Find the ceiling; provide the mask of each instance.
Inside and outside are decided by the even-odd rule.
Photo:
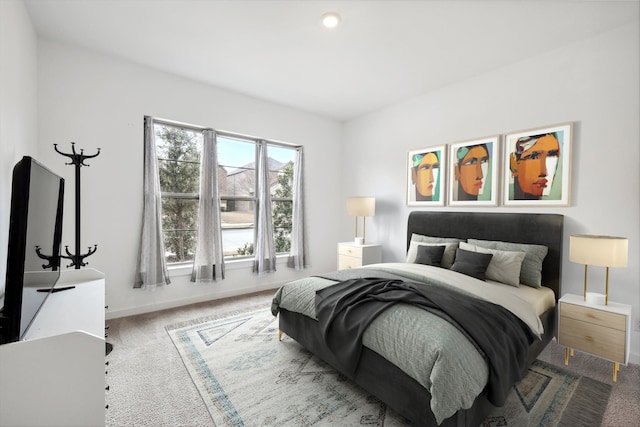
[[[38,36],[88,48],[209,84],[339,120],[347,120],[450,84],[482,74],[639,19],[637,1],[527,1],[523,0],[499,1],[331,1],[159,0],[25,0]],[[336,10],[342,17],[341,25],[328,31],[320,23],[321,14]]]

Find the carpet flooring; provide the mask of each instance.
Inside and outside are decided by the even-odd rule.
[[[109,363],[107,379],[109,386],[105,399],[109,407],[106,413],[106,426],[215,426],[203,400],[177,350],[166,331],[165,326],[189,321],[207,316],[214,319],[270,306],[271,291],[246,296],[204,303],[142,315],[110,320],[108,341],[114,345],[114,349],[107,359]],[[585,377],[610,386],[610,395],[600,424],[581,424],[576,425],[593,425],[631,427],[640,427],[640,365],[621,366],[617,384],[611,381],[611,363],[577,352],[565,368],[563,348],[552,342],[540,356],[540,360]]]

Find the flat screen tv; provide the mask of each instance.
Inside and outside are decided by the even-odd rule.
[[[4,293],[4,297],[0,299],[0,343],[5,343],[23,340],[29,328],[60,276],[60,251],[62,227],[64,180],[31,157],[25,156],[13,168],[6,279]]]

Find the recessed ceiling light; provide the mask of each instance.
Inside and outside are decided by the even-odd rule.
[[[335,28],[340,22],[341,18],[339,14],[335,12],[328,12],[324,14],[323,14],[321,18],[322,24],[327,28]]]

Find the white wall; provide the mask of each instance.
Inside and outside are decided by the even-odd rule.
[[[98,157],[87,162],[91,166],[82,169],[82,252],[97,243],[98,251],[88,259],[89,266],[105,272],[106,278],[107,317],[120,316],[275,287],[288,280],[306,275],[335,269],[338,230],[324,225],[339,223],[342,209],[339,193],[339,159],[341,123],[209,86],[93,52],[41,39],[38,46],[39,118],[38,124],[41,156],[44,162],[67,179],[63,245],[67,243],[74,252],[74,167],[64,165],[65,158],[55,153],[52,144],[58,142],[60,150],[69,151],[72,140],[89,155],[99,148],[103,149]],[[142,214],[143,115],[148,115],[303,145],[305,150],[307,217],[312,268],[299,272],[280,265],[277,272],[259,278],[246,263],[238,268],[228,264],[225,280],[207,286],[191,284],[186,276],[174,277],[171,285],[155,292],[133,289]]]
[[[367,194],[377,197],[376,215],[367,222],[368,241],[383,244],[383,261],[404,260],[407,216],[411,209],[405,206],[405,185],[406,155],[409,150],[570,121],[574,122],[572,188],[571,208],[487,208],[474,210],[551,212],[565,215],[564,255],[562,293],[582,294],[583,266],[568,262],[569,235],[576,233],[619,235],[629,237],[629,260],[627,268],[612,269],[610,273],[610,300],[633,305],[634,326],[640,318],[639,223],[640,219],[639,168],[640,149],[639,27],[637,22],[601,35],[498,70],[488,70],[486,74],[393,106],[347,123],[344,136],[343,194]],[[604,293],[604,268],[591,267],[589,274],[589,290]],[[635,330],[632,334],[632,351],[635,362],[640,362],[640,333]],[[342,234],[347,236],[352,223],[343,220]],[[443,208],[451,211],[463,208]]]
[[[565,259],[563,274],[563,292],[581,293],[583,267],[568,262],[568,235],[581,232],[622,235],[630,238],[629,267],[611,271],[611,300],[632,303],[635,324],[640,316],[639,257],[639,94],[639,31],[637,22],[594,38],[459,83],[346,123],[342,135],[340,123],[205,85],[98,54],[49,41],[37,42],[22,1],[0,0],[0,229],[0,284],[4,281],[11,166],[24,154],[34,155],[68,179],[64,243],[73,246],[73,167],[63,165],[64,159],[53,152],[53,142],[68,150],[70,140],[90,153],[98,146],[104,151],[83,171],[83,248],[99,243],[98,252],[89,259],[90,266],[106,272],[108,316],[124,315],[270,287],[292,278],[335,268],[335,242],[352,239],[353,219],[344,215],[344,198],[352,194],[377,196],[376,216],[367,220],[368,241],[384,244],[384,261],[402,260],[404,255],[407,209],[405,202],[405,155],[410,149],[569,121],[574,122],[572,207],[528,209],[538,212],[555,212],[565,214]],[[313,268],[299,274],[281,267],[276,274],[257,279],[247,268],[229,269],[226,281],[210,286],[194,286],[184,277],[175,278],[171,286],[153,293],[132,289],[141,215],[142,117],[146,114],[305,145],[307,163],[307,207]],[[603,287],[603,271],[590,269],[590,290]],[[640,361],[640,334],[633,331],[632,350],[635,362]],[[522,211],[526,208],[483,208],[487,211]],[[341,224],[339,233],[326,224]]]
[[[29,155],[37,158],[36,132],[37,128],[37,77],[36,73],[37,57],[37,39],[24,4],[16,0],[2,0],[0,4],[0,296],[3,292],[5,281],[11,192],[11,179],[13,166],[23,155]]]

